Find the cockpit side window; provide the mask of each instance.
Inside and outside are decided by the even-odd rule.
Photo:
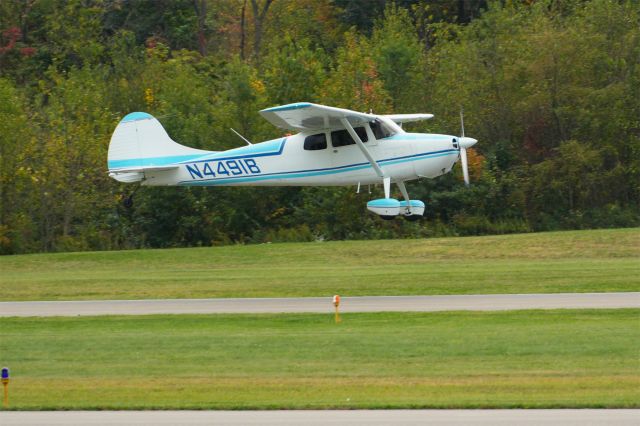
[[[305,138],[304,145],[304,150],[312,150],[310,151],[318,150],[322,150],[327,148],[327,141],[325,132],[320,134],[310,135]]]
[[[385,125],[382,121],[376,119],[370,122],[370,126],[373,133],[378,140],[391,136],[395,133]]]
[[[346,129],[342,130],[338,130],[331,132],[331,136],[332,142],[333,147],[337,147],[355,144],[355,142]],[[355,133],[359,136],[363,143],[368,141],[368,138],[366,130],[363,126],[354,128]]]

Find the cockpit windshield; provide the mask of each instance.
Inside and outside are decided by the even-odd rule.
[[[370,125],[371,129],[376,139],[382,139],[391,136],[396,133],[396,132],[383,122],[378,119],[376,119],[372,121],[371,120]]]

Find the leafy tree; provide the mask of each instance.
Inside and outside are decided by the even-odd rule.
[[[425,60],[420,42],[416,33],[412,31],[413,27],[408,11],[397,7],[394,3],[390,3],[385,10],[384,19],[378,20],[373,33],[371,44],[380,79],[384,82],[384,86],[390,97],[394,112],[400,109],[413,110],[423,110],[426,99],[420,94],[424,94],[426,82],[422,72]]]
[[[29,235],[31,230],[31,222],[30,218],[23,209],[28,206],[28,202],[23,195],[29,193],[32,188],[32,179],[30,174],[29,147],[33,142],[28,119],[25,109],[26,102],[10,81],[0,78],[0,254],[20,252],[27,249],[31,243]]]
[[[88,7],[82,0],[71,0],[52,5],[49,19],[45,20],[46,36],[48,41],[47,46],[54,63],[62,69],[68,69],[73,66],[78,67],[85,65],[97,65],[104,59],[103,55],[105,50],[102,29],[102,18],[105,11],[100,0]]]
[[[324,54],[320,49],[312,50],[308,39],[296,40],[286,34],[283,38],[272,44],[268,55],[264,61],[264,83],[269,101],[275,105],[301,101],[315,101],[318,97],[318,93],[325,79]]]
[[[229,125],[251,140],[263,140],[270,137],[277,137],[280,132],[274,129],[260,116],[258,111],[268,106],[266,88],[263,81],[259,76],[256,69],[250,65],[242,62],[237,57],[228,63],[225,69],[225,83],[222,89],[222,102],[229,115]]]
[[[640,4],[632,0],[481,1],[410,0],[386,1],[291,0],[265,1],[225,0],[135,1],[29,1],[0,3],[0,254],[36,251],[182,246],[296,240],[462,235],[589,227],[638,226],[640,219]],[[466,132],[481,142],[468,152],[473,185],[465,188],[458,166],[453,174],[409,184],[411,195],[428,203],[425,222],[381,221],[364,210],[365,202],[382,194],[379,186],[356,195],[355,188],[161,188],[119,184],[106,176],[107,143],[119,119],[131,111],[147,111],[159,118],[172,138],[185,145],[212,150],[230,149],[244,144],[228,129],[232,127],[254,141],[285,136],[257,113],[270,105],[309,100],[361,111],[390,112],[432,111],[437,118],[407,128],[459,134],[461,106],[465,112]],[[135,192],[134,209],[124,209],[121,198]]]
[[[104,171],[109,137],[116,123],[115,116],[105,106],[105,95],[108,90],[104,69],[87,67],[80,70],[72,70],[68,73],[60,73],[54,69],[49,71],[52,87],[46,91],[50,94],[39,107],[40,111],[41,133],[34,162],[37,167],[31,174],[38,180],[39,191],[36,216],[43,250],[52,250],[86,249],[95,244],[99,247],[108,248],[109,242],[103,239],[104,225],[99,218],[108,211],[112,198],[110,189],[112,184]]]
[[[318,54],[325,56],[334,52],[338,45],[342,42],[344,33],[348,28],[339,19],[339,10],[333,4],[333,0],[278,0],[272,4],[264,36],[265,42],[270,48],[285,36],[297,43],[301,42],[308,43],[308,47]]]
[[[555,151],[556,155],[533,166],[531,170],[531,179],[529,183],[529,210],[536,228],[540,229],[569,228],[580,228],[584,226],[592,226],[584,216],[591,210],[598,209],[606,205],[615,204],[615,198],[607,190],[611,187],[608,180],[615,177],[615,171],[605,171],[604,157],[601,152],[576,141],[568,141],[562,143]]]
[[[329,75],[321,97],[322,101],[331,105],[339,105],[344,108],[364,111],[373,110],[377,112],[385,112],[391,110],[391,100],[388,93],[384,88],[383,83],[378,77],[379,73],[372,55],[370,43],[366,38],[358,35],[353,30],[345,34],[345,42],[343,47],[339,48],[336,54],[336,62]]]
[[[131,31],[135,36],[137,43],[142,44],[151,39],[165,43],[174,49],[194,49],[201,48],[199,36],[205,36],[204,32],[209,31],[206,27],[207,2],[188,0],[173,0],[169,1],[163,0],[156,1],[152,0],[138,0],[129,2],[114,2],[103,7],[104,12],[103,25],[106,34],[110,35],[123,30]]]

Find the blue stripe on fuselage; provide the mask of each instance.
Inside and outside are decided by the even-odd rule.
[[[139,167],[167,166],[172,165],[176,165],[181,162],[201,158],[202,154],[195,155],[191,154],[190,155],[168,156],[163,157],[139,158],[120,160],[114,160],[108,161],[108,166],[109,170],[113,170],[122,168]]]
[[[286,179],[327,175],[349,172],[365,169],[371,167],[370,163],[366,162],[329,168],[302,170],[270,173],[252,176],[244,176],[224,178],[216,178],[203,180],[183,181],[178,183],[179,185],[192,186],[212,186],[226,183],[249,182],[254,182],[275,179]],[[437,151],[387,159],[377,161],[382,165],[390,165],[419,160],[425,158],[435,158],[454,154],[458,155],[458,151],[453,149]]]
[[[233,149],[225,151],[208,154],[204,156],[200,156],[191,161],[187,160],[181,162],[184,163],[193,163],[217,160],[228,160],[241,158],[280,155],[283,151],[287,138],[281,138],[273,140]]]
[[[220,152],[213,152],[205,154],[195,154],[172,156],[145,158],[138,158],[119,160],[113,160],[108,162],[108,169],[113,170],[123,168],[139,167],[162,166],[197,163],[215,160],[226,160],[250,157],[248,158],[277,155],[280,155],[284,148],[287,138],[281,138],[273,140]]]

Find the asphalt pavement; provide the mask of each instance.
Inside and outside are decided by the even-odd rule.
[[[237,426],[244,425],[282,426],[299,425],[312,426],[363,425],[391,425],[412,426],[416,425],[445,426],[459,425],[496,426],[518,425],[523,426],[553,425],[572,426],[603,426],[607,425],[626,426],[636,426],[640,424],[640,410],[624,409],[551,409],[521,410],[511,410],[301,410],[279,411],[85,411],[29,412],[0,412],[0,424],[4,426],[53,426],[66,425],[109,426],[114,425],[153,426],[182,425],[187,426],[198,425]]]
[[[214,299],[177,299],[52,301],[0,302],[0,317],[122,315],[177,314],[263,313],[324,313],[333,312],[332,297],[307,297],[305,298],[236,298]],[[593,309],[640,308],[640,292],[621,292],[617,293],[574,293],[528,294],[450,295],[426,296],[384,296],[342,297],[340,307],[341,313],[358,312],[427,312],[461,310],[466,311],[490,311],[536,309]]]

